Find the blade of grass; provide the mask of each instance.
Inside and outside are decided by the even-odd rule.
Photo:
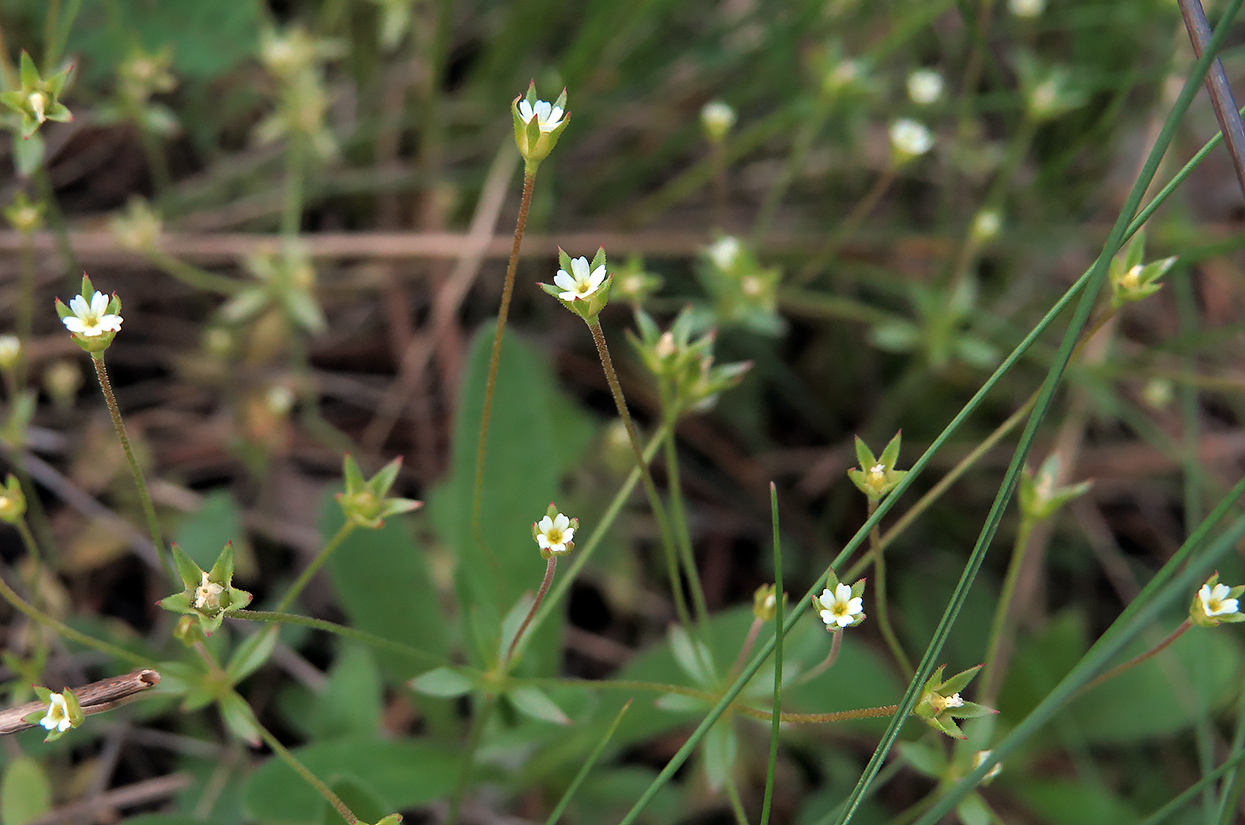
[[[555,807],[546,820],[545,825],[555,825],[569,804],[573,796],[596,763],[621,722],[624,716],[631,706],[633,700],[628,700],[621,709],[599,742],[576,775]]]
[[[770,747],[760,825],[768,825],[772,801],[779,738],[781,710],[783,654],[783,612],[784,596],[782,574],[782,561],[777,494],[775,485],[771,480],[770,488],[772,532],[775,578],[775,646],[774,684]]]

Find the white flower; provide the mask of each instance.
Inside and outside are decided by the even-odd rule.
[[[724,271],[732,269],[741,250],[741,245],[738,239],[732,236],[724,236],[707,248],[707,253],[715,266]]]
[[[944,708],[956,708],[964,706],[964,701],[958,692],[948,697],[944,697]]]
[[[933,145],[933,137],[928,128],[918,121],[906,118],[902,118],[895,121],[890,127],[890,137],[893,148],[899,155],[905,158],[913,158],[929,152]]]
[[[907,82],[908,95],[913,102],[922,105],[928,105],[937,101],[942,95],[944,87],[943,77],[940,73],[932,69],[925,68],[913,71],[909,76]]]
[[[62,319],[65,326],[70,332],[86,337],[96,337],[110,331],[115,332],[120,330],[123,317],[113,314],[106,314],[110,299],[100,291],[95,291],[88,303],[82,295],[73,296],[69,304],[69,309],[73,314]]]
[[[844,583],[839,583],[833,592],[826,588],[818,599],[821,608],[819,612],[827,627],[832,629],[845,627],[855,622],[859,618],[863,618],[863,601],[860,597],[852,598],[852,588]]]
[[[1000,230],[1002,218],[998,210],[988,209],[979,212],[975,217],[972,226],[972,234],[978,241],[983,243],[988,242],[997,236]]]
[[[1203,609],[1207,617],[1212,617],[1237,613],[1239,609],[1239,600],[1234,598],[1229,598],[1231,588],[1218,582],[1213,588],[1207,584],[1202,586],[1198,594]]]
[[[203,571],[201,583],[195,591],[195,608],[199,610],[214,610],[220,607],[220,596],[224,588],[219,584],[210,581],[207,573]]]
[[[40,721],[40,725],[49,731],[56,730],[63,733],[72,727],[72,721],[69,714],[69,710],[63,695],[59,693],[51,693],[47,713]]]
[[[606,271],[604,266],[599,266],[590,273],[590,265],[587,259],[581,256],[572,260],[571,265],[572,274],[568,274],[565,270],[559,269],[554,279],[555,284],[563,290],[558,296],[563,300],[570,301],[578,299],[588,299],[599,289],[606,277]]]
[[[561,554],[568,551],[568,544],[572,541],[575,530],[571,525],[570,520],[563,513],[559,513],[553,518],[545,515],[538,524],[537,541],[542,550],[547,550],[552,554]]]
[[[531,122],[534,115],[537,119],[539,131],[547,133],[551,132],[560,124],[564,114],[562,107],[554,105],[546,101],[538,100],[533,104],[524,99],[519,102],[518,107],[520,117],[525,124]]]
[[[1046,5],[1046,0],[1009,0],[1008,5],[1009,11],[1015,16],[1023,18],[1033,18],[1039,16],[1044,12]]]
[[[709,134],[719,139],[727,134],[736,122],[736,112],[727,104],[717,99],[706,104],[702,109],[700,115],[703,126]]]
[[[37,91],[32,93],[28,97],[28,101],[38,123],[42,124],[46,121],[45,109],[47,101],[46,95]]]

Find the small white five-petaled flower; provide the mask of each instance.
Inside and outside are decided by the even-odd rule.
[[[74,296],[68,304],[72,313],[61,320],[70,332],[86,337],[96,337],[108,332],[119,331],[123,320],[121,316],[107,313],[110,298],[96,290],[88,303],[82,295]]]
[[[210,581],[207,573],[203,571],[201,583],[195,590],[195,608],[199,610],[214,610],[220,607],[220,596],[224,588],[219,584]]]
[[[843,628],[855,622],[857,618],[863,616],[863,599],[858,597],[852,598],[852,588],[844,583],[839,583],[833,592],[826,588],[818,599],[821,608],[819,612],[822,619],[829,628]]]
[[[531,122],[534,115],[537,119],[538,127],[544,133],[552,132],[561,122],[564,112],[562,107],[554,105],[546,101],[538,100],[533,104],[524,99],[519,101],[518,106],[520,117],[525,124]]]
[[[62,693],[51,693],[47,714],[40,720],[40,725],[49,731],[55,730],[63,733],[73,726],[66,701]]]
[[[587,300],[600,288],[606,277],[606,271],[605,266],[599,266],[590,272],[590,265],[587,259],[583,256],[571,260],[571,274],[560,268],[554,278],[555,285],[563,290],[558,296],[563,300],[570,301],[578,299]]]
[[[1229,598],[1231,588],[1224,584],[1218,583],[1212,588],[1209,584],[1204,584],[1199,591],[1198,596],[1207,617],[1212,617],[1237,613],[1239,609],[1239,600],[1234,598]]]
[[[547,515],[543,517],[537,526],[537,542],[540,548],[552,554],[561,554],[567,552],[569,543],[573,540],[575,529],[566,515],[559,513],[553,518]]]
[[[719,269],[726,271],[732,269],[741,251],[741,242],[733,236],[724,236],[710,246],[707,251],[710,258]]]

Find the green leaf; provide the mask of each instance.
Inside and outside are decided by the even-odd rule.
[[[12,143],[15,170],[20,177],[27,178],[34,174],[42,165],[46,150],[46,145],[41,135],[35,134],[25,138],[15,134]]]
[[[536,686],[521,686],[509,691],[505,694],[517,710],[526,715],[537,720],[546,721],[561,725],[570,725],[570,720],[562,710],[542,691]]]
[[[480,610],[478,627],[491,636],[479,649],[496,651],[503,612],[525,592],[539,587],[545,566],[528,528],[558,496],[561,478],[573,468],[590,440],[593,428],[585,413],[558,390],[548,363],[510,329],[504,339],[491,419],[483,489],[481,531],[487,550],[477,540],[471,523],[477,445],[494,325],[486,322],[473,341],[455,425],[452,467],[448,480],[429,496],[427,510],[440,539],[457,553],[457,582],[460,600]],[[557,616],[545,624],[527,649],[523,668],[527,672],[553,674],[559,661],[556,639],[560,624]]]
[[[734,771],[738,748],[738,740],[730,719],[723,719],[711,727],[705,736],[700,750],[709,788],[712,792],[717,793],[728,783]]]
[[[231,691],[225,694],[219,702],[222,717],[230,731],[233,735],[253,746],[258,746],[261,740],[252,710],[238,694]]]
[[[404,810],[428,803],[443,796],[453,785],[460,760],[457,752],[448,748],[410,739],[382,740],[368,738],[321,742],[293,750],[293,755],[318,777],[354,778],[365,783],[387,811]],[[319,819],[324,802],[320,795],[278,757],[270,757],[250,776],[243,789],[243,802],[248,815],[258,821],[275,825],[302,825]]]
[[[441,599],[433,583],[425,561],[426,553],[417,543],[404,519],[391,519],[377,530],[354,530],[325,564],[340,606],[355,628],[420,649],[443,659],[450,648],[450,637],[440,605]],[[383,671],[395,681],[405,681],[427,667],[399,654],[377,649],[375,656]],[[342,525],[345,516],[330,492],[322,501],[320,527],[322,536],[333,536]]]
[[[359,824],[379,822],[385,815],[386,810],[376,793],[360,778],[351,776],[335,780],[330,786],[333,791],[359,820]],[[325,801],[322,810],[321,825],[342,825],[342,817],[335,807]]]
[[[716,681],[711,657],[707,647],[690,636],[686,629],[678,625],[672,625],[668,634],[672,651],[678,664],[683,671],[696,685],[704,687],[713,685]]]
[[[310,727],[317,739],[374,735],[379,729],[383,708],[383,681],[373,655],[367,648],[353,643],[343,645],[340,652],[329,673],[325,687],[317,697]]]
[[[474,687],[473,682],[466,676],[448,667],[441,667],[423,674],[410,681],[410,685],[414,690],[428,695],[447,698],[460,696],[469,693]]]
[[[40,818],[52,811],[52,794],[50,782],[40,763],[33,758],[22,756],[9,763],[0,779],[0,825],[22,825]]]
[[[238,647],[230,659],[227,670],[231,685],[236,685],[266,662],[274,649],[279,632],[279,625],[273,625],[261,629],[244,640]]]
[[[1009,781],[1009,789],[1027,804],[1043,821],[1060,823],[1060,825],[1132,825],[1143,819],[1142,812],[1129,805],[1125,800],[1105,786],[1096,786],[1088,780],[1076,779],[1021,779]]]
[[[225,490],[217,490],[206,495],[200,508],[181,522],[174,536],[175,543],[203,570],[209,570],[218,558],[223,547],[232,540],[235,544],[235,550],[242,551],[244,546],[241,541],[245,535],[241,510],[232,494]],[[246,557],[243,551],[238,565]],[[196,576],[195,585],[200,584]]]

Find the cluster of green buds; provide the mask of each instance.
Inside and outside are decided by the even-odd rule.
[[[1245,615],[1240,610],[1240,598],[1245,592],[1245,585],[1233,587],[1219,583],[1216,571],[1199,590],[1192,602],[1189,611],[1191,620],[1196,624],[1203,627],[1213,627],[1223,623],[1236,623],[1245,621]]]
[[[866,63],[846,56],[839,42],[830,42],[823,48],[812,52],[811,70],[818,81],[821,95],[827,100],[834,100],[846,95],[859,94],[869,91],[872,84]]]
[[[1065,504],[1087,493],[1092,488],[1092,481],[1087,480],[1073,485],[1055,486],[1060,472],[1061,459],[1058,453],[1051,453],[1035,473],[1025,466],[1019,483],[1018,500],[1023,518],[1035,523],[1049,518]]]
[[[1044,67],[1030,53],[1021,51],[1016,53],[1015,66],[1025,97],[1026,115],[1034,123],[1049,122],[1083,105],[1087,99],[1085,93],[1074,86],[1072,73],[1064,66]]]
[[[916,317],[914,321],[899,317],[883,320],[870,328],[869,339],[874,346],[888,352],[917,354],[925,358],[935,371],[943,370],[954,358],[977,368],[991,368],[999,361],[999,352],[989,341],[971,334],[967,328],[977,317],[978,288],[974,277],[965,277],[949,289],[915,284],[911,288],[911,298]]]
[[[632,255],[623,266],[614,272],[614,284],[611,291],[612,297],[629,302],[636,307],[643,305],[650,297],[662,288],[663,282],[661,276],[646,270],[642,257]]]
[[[597,316],[608,302],[614,278],[608,274],[605,251],[602,246],[598,250],[590,264],[585,257],[571,259],[567,253],[559,248],[559,259],[560,267],[554,278],[554,284],[539,283],[541,289],[558,300],[565,308],[579,316],[589,323],[595,322]]]
[[[676,318],[669,330],[662,332],[652,318],[640,308],[635,311],[639,337],[628,330],[628,337],[648,370],[657,378],[663,402],[668,414],[675,419],[689,411],[702,411],[712,407],[720,393],[738,384],[751,366],[751,361],[715,365],[713,350],[716,335],[710,330],[693,339],[698,322],[697,313],[686,307]]]
[[[285,242],[279,252],[264,250],[247,257],[245,267],[260,283],[244,288],[220,308],[221,318],[230,323],[241,323],[256,317],[265,309],[277,308],[295,325],[314,335],[327,329],[327,322],[319,305],[314,296],[316,277],[315,270],[305,247],[297,242]]]
[[[68,122],[73,119],[71,112],[59,99],[67,84],[73,67],[68,66],[44,79],[28,53],[23,50],[20,60],[18,89],[0,93],[0,102],[20,117],[20,133],[23,138],[29,138],[47,121]]]
[[[56,741],[69,730],[82,724],[85,717],[80,704],[73,691],[67,688],[57,693],[36,684],[33,688],[39,700],[47,705],[46,710],[37,711],[23,718],[28,723],[42,726],[48,733],[43,742]]]
[[[722,326],[740,326],[765,335],[780,335],[785,329],[785,322],[777,310],[777,289],[783,272],[777,267],[763,268],[749,248],[733,236],[723,236],[705,249],[704,264],[697,270],[702,284],[713,300],[713,311],[718,324]]]
[[[534,174],[540,163],[550,154],[569,122],[569,114],[565,111],[567,92],[565,88],[553,103],[538,98],[536,87],[533,79],[526,94],[516,97],[512,104],[512,111],[516,145],[525,163],[526,175]]]
[[[139,197],[132,197],[128,201],[124,212],[113,217],[108,224],[115,241],[122,249],[149,254],[157,250],[162,230],[162,220],[159,214],[153,210],[146,199]]]
[[[777,609],[777,593],[775,584],[769,584],[758,587],[754,593],[753,608],[754,617],[761,621],[774,621]],[[787,603],[787,593],[782,596],[784,609]]]
[[[85,351],[92,354],[102,352],[111,344],[122,324],[120,299],[114,294],[110,297],[96,291],[88,275],[84,273],[81,284],[80,294],[72,298],[68,307],[57,297],[55,303],[56,311],[65,327],[70,331],[75,342]]]
[[[8,473],[5,483],[0,489],[0,520],[12,524],[20,522],[26,511],[26,500],[18,479],[14,474]]]
[[[424,505],[421,501],[387,496],[395,482],[403,460],[397,457],[387,464],[370,479],[364,478],[357,463],[350,454],[346,454],[343,464],[343,473],[346,489],[337,495],[337,500],[348,523],[370,529],[379,529],[387,517],[414,511]]]
[[[946,665],[942,665],[932,674],[923,687],[922,693],[914,710],[915,714],[932,727],[953,738],[960,739],[967,738],[957,724],[956,719],[973,718],[997,714],[997,710],[965,700],[959,694],[975,677],[985,665],[976,666],[943,680],[942,675]]]
[[[260,58],[266,69],[278,81],[280,89],[277,110],[256,127],[255,136],[260,145],[270,143],[282,138],[300,137],[321,157],[331,157],[337,150],[336,142],[326,124],[328,101],[322,64],[345,53],[344,45],[337,40],[312,38],[302,27],[295,26],[281,33],[269,29],[261,35]]]
[[[179,638],[189,643],[211,635],[220,627],[227,614],[244,608],[252,601],[252,593],[233,587],[234,555],[232,543],[227,543],[209,572],[204,571],[175,543],[172,548],[175,565],[184,586],[184,591],[162,599],[159,604],[163,609],[189,616],[192,621],[179,626]]]
[[[44,222],[45,204],[41,202],[31,204],[24,191],[18,191],[11,204],[4,209],[4,216],[7,221],[15,230],[24,235],[30,234],[43,228]]]
[[[879,502],[900,483],[908,471],[900,471],[895,469],[901,445],[901,432],[897,432],[887,445],[880,457],[876,457],[859,436],[855,436],[855,446],[860,468],[852,468],[847,471],[850,480],[873,503]]]
[[[177,81],[171,71],[173,55],[171,46],[166,46],[157,51],[149,52],[140,47],[133,48],[118,67],[117,101],[99,109],[97,115],[103,123],[132,121],[145,131],[166,137],[174,135],[180,130],[180,124],[171,109],[150,99],[153,95],[170,92],[177,86]]]
[[[1108,275],[1112,288],[1112,297],[1111,306],[1116,309],[1124,304],[1139,301],[1157,292],[1163,285],[1157,281],[1172,268],[1178,258],[1170,257],[1143,264],[1145,243],[1144,232],[1139,231],[1122,253],[1115,256],[1110,262]]]

